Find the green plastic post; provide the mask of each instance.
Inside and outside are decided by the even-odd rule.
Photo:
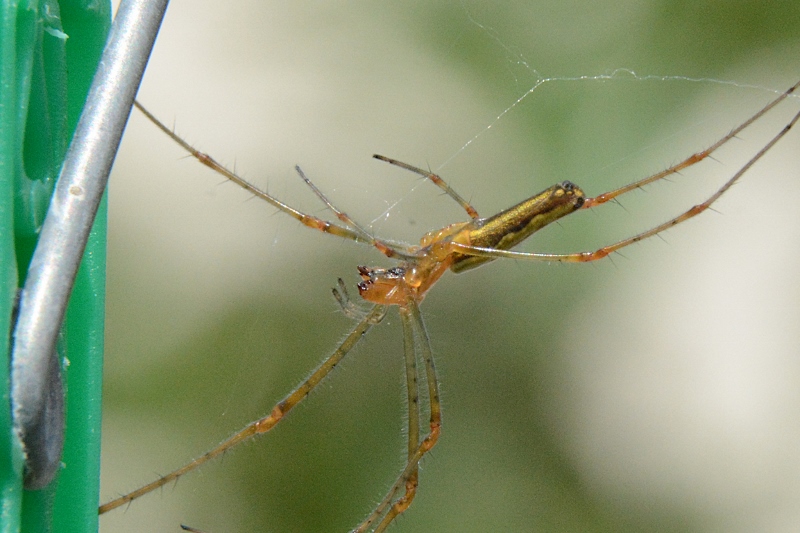
[[[17,290],[24,283],[27,269],[60,167],[84,104],[110,25],[111,6],[107,1],[3,0],[0,4],[0,322],[8,333],[11,327],[12,304]],[[102,203],[77,278],[62,330],[60,346],[67,399],[66,437],[61,470],[54,483],[39,492],[22,490],[23,455],[11,426],[8,375],[10,342],[0,343],[0,368],[6,369],[0,382],[0,423],[3,429],[0,438],[0,533],[31,532],[97,532],[100,450],[100,416],[105,275],[106,202]]]

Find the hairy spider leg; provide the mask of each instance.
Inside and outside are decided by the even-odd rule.
[[[386,313],[386,306],[374,305],[364,318],[357,324],[331,356],[321,363],[308,378],[273,407],[269,415],[253,422],[224,441],[213,449],[180,468],[136,490],[121,496],[99,507],[98,512],[102,514],[134,500],[177,479],[207,462],[221,455],[238,444],[256,435],[262,434],[272,429],[326,377],[353,348],[372,326],[380,322]]]
[[[372,532],[383,533],[395,518],[407,510],[415,497],[418,484],[418,466],[423,457],[436,445],[440,434],[442,419],[438,380],[428,334],[421,316],[418,304],[413,300],[409,300],[407,304],[398,308],[403,325],[405,342],[412,343],[412,348],[419,346],[421,358],[425,366],[429,401],[430,419],[429,433],[417,446],[411,447],[413,441],[409,438],[409,454],[405,468],[384,498],[370,515],[353,531],[360,533],[368,531],[369,527],[382,516],[384,517]],[[404,495],[396,500],[395,495],[405,486]],[[417,358],[415,353],[410,354],[406,347],[406,357]],[[415,336],[418,343],[413,345]]]
[[[373,158],[383,161],[426,177],[430,181],[440,188],[463,208],[464,208],[470,218],[475,219],[479,218],[477,210],[440,177],[433,173],[400,161],[382,155],[374,154]]]
[[[286,204],[252,184],[218,162],[209,155],[198,150],[165,125],[136,100],[133,104],[159,129],[168,136],[199,162],[215,171],[253,195],[264,200],[278,209],[299,221],[304,225],[322,232],[358,242],[365,242],[374,247],[388,258],[409,258],[408,254],[383,241],[370,236],[366,231],[356,225],[356,229],[341,226],[302,212]],[[330,203],[315,187],[311,185],[314,192],[330,207]],[[308,185],[312,183],[297,168],[298,172]],[[337,216],[341,215],[350,220],[344,213],[334,209]]]
[[[630,237],[592,251],[563,254],[556,254],[525,252],[519,252],[491,247],[475,246],[454,241],[450,245],[452,249],[469,256],[488,258],[508,258],[538,261],[580,263],[599,260],[620,249],[658,234],[692,218],[706,210],[724,194],[744,174],[782,138],[790,131],[800,118],[800,111],[727,181],[714,193],[703,202],[692,207],[673,218],[659,225]],[[590,198],[586,198],[581,209],[587,209],[595,207],[628,192],[676,173],[704,159],[794,92],[800,86],[798,82],[730,133],[708,148],[663,171],[615,190]]]
[[[591,208],[614,199],[621,195],[672,175],[701,161],[709,156],[719,148],[728,142],[753,123],[762,117],[778,104],[791,95],[800,87],[800,80],[791,87],[769,103],[747,120],[732,130],[726,135],[703,151],[693,154],[682,161],[662,171],[614,190],[599,195],[594,198],[587,198],[584,208]],[[748,169],[766,150],[763,150],[746,165]],[[796,118],[777,136],[782,137],[796,120]],[[766,148],[767,149],[776,141],[772,141]]]
[[[361,226],[346,213],[337,208],[317,186],[309,179],[298,165],[294,168],[304,182],[325,205],[328,209],[332,211],[341,222],[353,229],[354,232],[360,235],[361,240],[368,242],[377,241],[366,229]],[[405,245],[400,245],[396,243],[392,243],[392,247],[398,250],[402,249],[405,257],[411,257],[410,253]]]

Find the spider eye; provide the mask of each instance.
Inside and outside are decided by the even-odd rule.
[[[572,182],[568,181],[565,181],[561,183],[561,185],[565,190],[569,192],[574,190],[575,186]]]
[[[401,267],[395,267],[388,269],[386,272],[388,278],[400,278],[404,276],[405,272],[405,268]]]

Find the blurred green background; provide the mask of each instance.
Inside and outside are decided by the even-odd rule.
[[[293,173],[297,163],[338,206],[383,237],[413,242],[427,231],[465,218],[461,209],[428,183],[370,158],[376,152],[436,170],[487,216],[566,178],[576,182],[591,196],[664,168],[711,143],[800,77],[800,2],[368,2],[220,3],[173,0],[140,94],[140,100],[187,139],[296,208],[331,217]],[[423,465],[418,499],[391,531],[796,531],[800,526],[800,452],[799,215],[792,202],[800,192],[800,139],[794,131],[708,214],[598,264],[566,266],[506,261],[442,280],[422,305],[440,372],[444,414],[443,438]],[[106,501],[182,464],[267,411],[334,348],[351,326],[329,293],[340,276],[353,288],[357,264],[390,265],[374,250],[307,230],[193,162],[134,111],[111,184],[102,499]],[[272,433],[128,507],[100,518],[102,531],[176,531],[182,522],[211,533],[242,531],[300,532],[347,531],[369,512],[401,470],[405,453],[402,348],[399,321],[392,311],[327,382]],[[532,239],[522,249],[554,252],[593,249],[665,220],[707,196],[799,108],[796,97],[711,161],[604,208],[577,214]],[[668,75],[736,81],[738,85],[615,76],[611,81],[547,81],[510,108],[542,79],[592,77],[630,68],[643,77]]]

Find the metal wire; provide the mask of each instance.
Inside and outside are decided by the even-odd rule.
[[[54,395],[63,397],[56,350],[57,340],[76,275],[136,93],[169,0],[129,0],[121,2],[85,106],[63,165],[28,273],[20,301],[19,315],[14,334],[11,369],[12,411],[15,429],[26,449],[26,488],[36,488],[48,483],[58,470],[63,440],[63,398],[54,400]],[[47,438],[41,438],[42,428],[46,428]]]

